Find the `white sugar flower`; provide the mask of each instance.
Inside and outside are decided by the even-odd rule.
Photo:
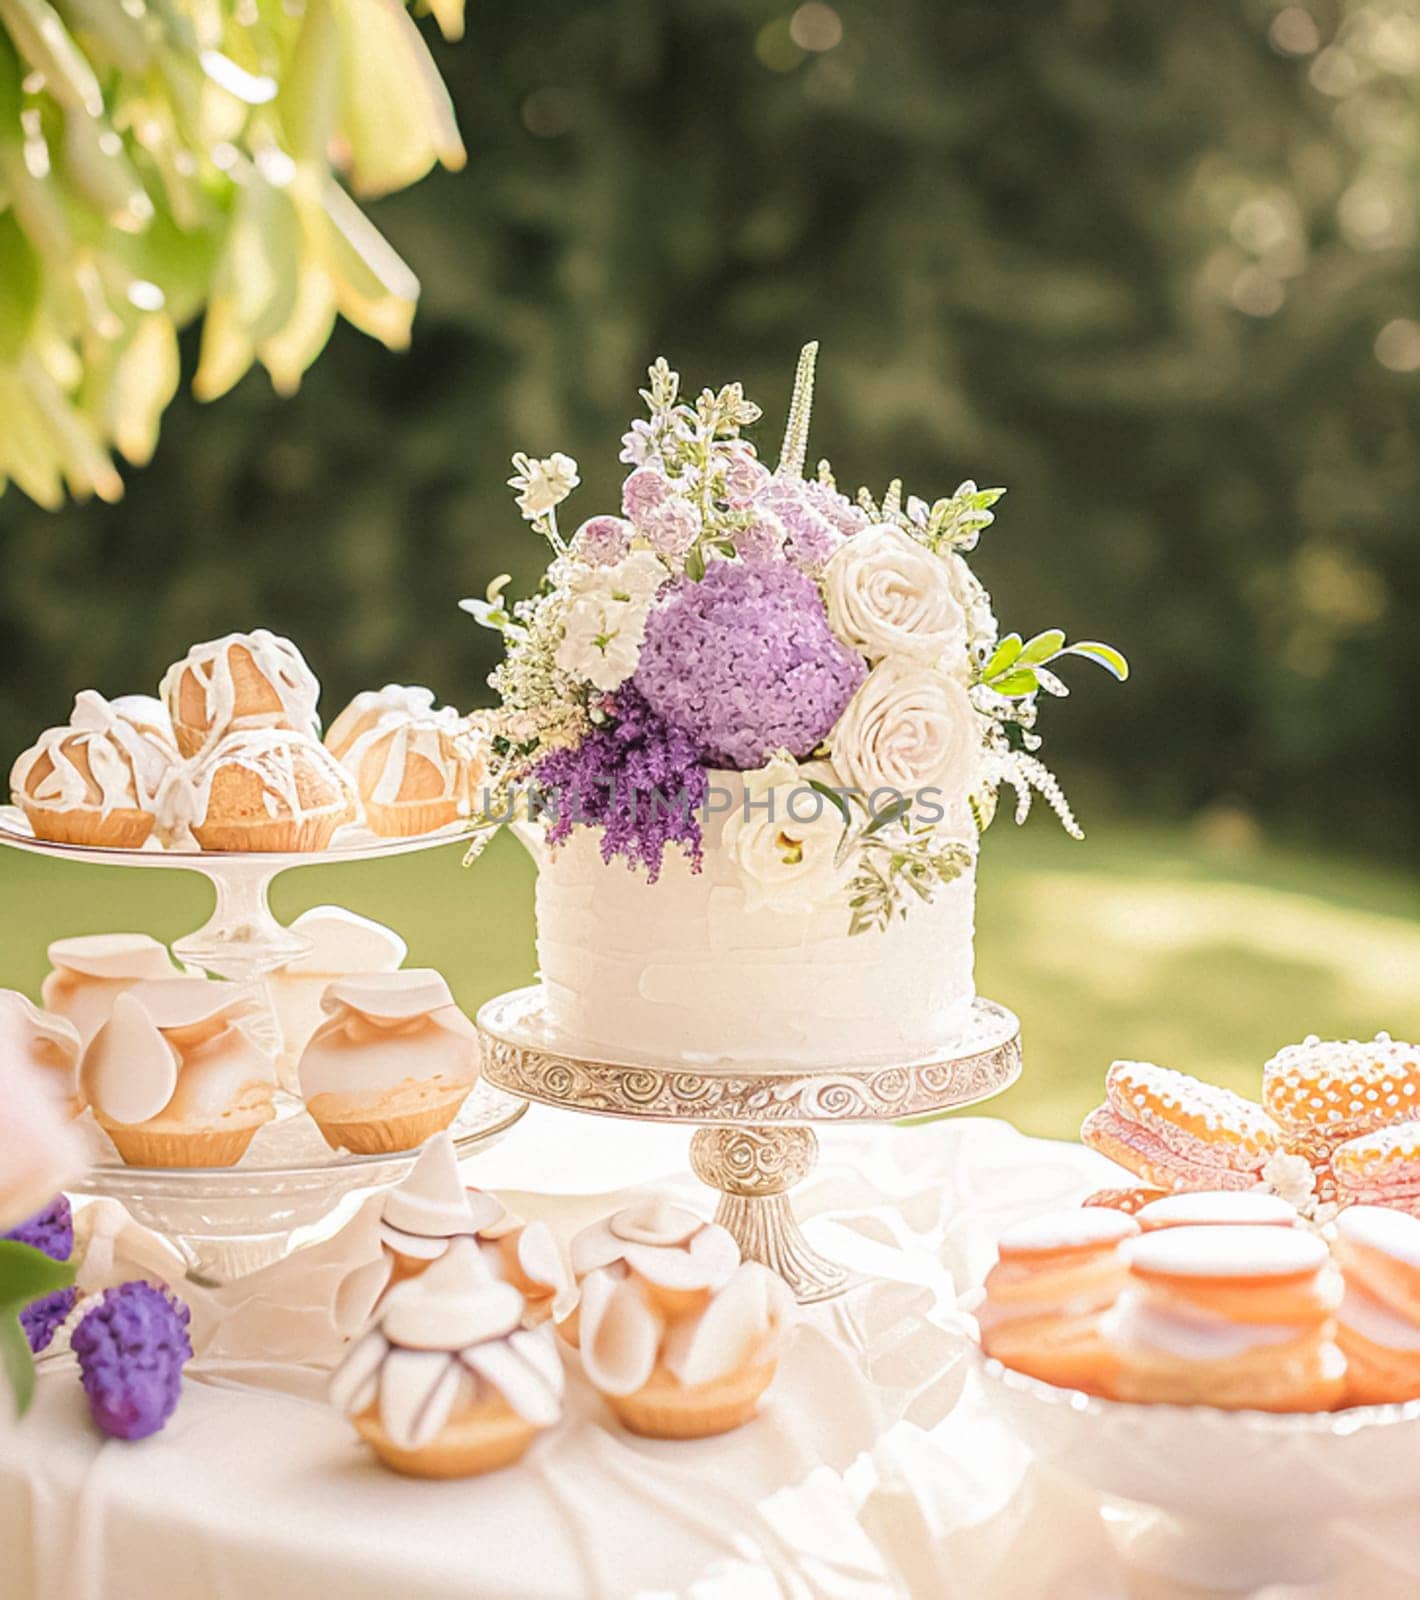
[[[589,682],[606,693],[616,689],[635,672],[645,634],[646,619],[654,596],[669,575],[667,568],[649,551],[635,551],[611,566],[598,567],[570,562],[564,582],[568,598],[561,639],[555,657],[557,667],[572,678]]]
[[[783,913],[809,913],[841,897],[854,870],[853,861],[837,859],[844,828],[842,815],[832,802],[809,785],[815,780],[835,789],[845,786],[829,763],[819,762],[799,766],[787,752],[780,752],[764,767],[742,775],[749,804],[740,796],[725,822],[723,844],[740,872],[748,911],[766,908]]]
[[[982,722],[960,680],[938,669],[909,661],[883,660],[869,674],[844,711],[830,737],[834,766],[846,781],[869,797],[884,790],[907,798],[932,787],[954,795],[968,794],[978,780],[983,748]]]
[[[520,452],[513,456],[514,475],[508,480],[509,486],[515,490],[519,507],[525,519],[534,520],[555,509],[580,482],[576,460],[557,451],[547,459],[534,459]]]
[[[953,586],[952,575],[942,558],[893,524],[873,525],[843,544],[828,562],[823,578],[829,622],[838,637],[872,662],[888,658],[944,665],[948,671],[966,673],[966,614]]]

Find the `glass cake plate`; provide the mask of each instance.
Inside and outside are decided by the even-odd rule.
[[[534,984],[486,1002],[477,1015],[486,1080],[520,1097],[594,1114],[694,1125],[689,1162],[697,1176],[721,1194],[715,1218],[734,1235],[745,1257],[763,1262],[782,1275],[802,1303],[830,1298],[848,1287],[849,1274],[809,1246],[793,1215],[787,1192],[808,1175],[818,1157],[814,1124],[895,1122],[925,1117],[977,1103],[1011,1086],[1022,1070],[1019,1022],[1013,1013],[990,999],[976,998],[967,1028],[953,1048],[905,1062],[870,1065],[777,1063],[721,1068],[696,1061],[658,1059],[624,1051],[614,1060],[559,1031],[546,1015],[542,987]]]
[[[229,1168],[148,1168],[125,1165],[87,1112],[76,1124],[90,1142],[94,1165],[72,1193],[118,1199],[138,1221],[170,1238],[188,1256],[195,1274],[223,1282],[271,1262],[341,1223],[366,1196],[401,1180],[418,1151],[359,1156],[330,1149],[297,1097],[279,1091],[274,1098],[277,1117],[259,1131],[242,1160]],[[383,838],[353,827],[340,830],[329,848],[318,852],[225,852],[74,845],[36,839],[18,808],[0,806],[0,845],[60,860],[137,869],[176,869],[200,873],[213,885],[216,906],[206,925],[171,945],[177,959],[234,982],[252,982],[312,948],[310,940],[279,923],[270,910],[269,889],[276,876],[289,869],[402,855],[449,844],[463,834],[460,824],[412,838]],[[461,1155],[469,1154],[504,1134],[525,1113],[527,1101],[490,1083],[477,1083],[450,1129]]]

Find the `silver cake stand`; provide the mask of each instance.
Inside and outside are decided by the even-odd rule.
[[[137,1220],[170,1238],[186,1255],[195,1273],[222,1282],[279,1259],[312,1237],[335,1227],[366,1196],[400,1181],[418,1154],[417,1150],[362,1157],[328,1148],[299,1098],[279,1090],[274,1097],[276,1118],[260,1130],[240,1162],[230,1168],[149,1168],[126,1165],[87,1111],[76,1124],[91,1146],[91,1170],[72,1192],[120,1200]],[[82,846],[35,839],[20,811],[0,807],[0,845],[58,860],[135,869],[191,871],[205,876],[214,889],[215,909],[205,925],[171,945],[178,959],[236,983],[258,985],[263,976],[311,949],[311,941],[277,921],[268,904],[271,883],[285,870],[396,856],[446,845],[461,836],[457,826],[410,838],[386,839],[352,828],[341,831],[330,848],[319,852],[215,852]],[[490,1084],[477,1084],[450,1129],[461,1156],[483,1147],[507,1131],[526,1112],[526,1102]]]
[[[794,1216],[788,1192],[808,1175],[818,1158],[815,1124],[895,1122],[960,1108],[991,1097],[1016,1081],[1022,1065],[1018,1019],[991,1000],[977,998],[965,1036],[952,1053],[902,1063],[821,1068],[768,1064],[757,1070],[718,1071],[710,1067],[626,1055],[611,1061],[561,1035],[547,1020],[540,985],[509,992],[485,1004],[477,1015],[486,1081],[523,1098],[592,1114],[694,1125],[689,1159],[696,1176],[720,1194],[715,1220],[732,1232],[746,1258],[762,1262],[783,1276],[800,1302],[824,1300],[842,1292],[851,1279],[846,1269],[811,1249]]]

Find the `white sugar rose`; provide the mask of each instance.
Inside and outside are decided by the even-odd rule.
[[[892,524],[873,525],[844,543],[829,561],[824,573],[825,596],[830,626],[841,640],[873,662],[886,658],[945,664],[950,671],[966,670],[966,617],[944,560]]]
[[[982,724],[961,681],[936,668],[906,661],[886,660],[875,666],[843,712],[831,736],[834,766],[846,782],[870,797],[878,790],[909,797],[932,787],[955,797],[969,792],[977,780],[982,749]]]
[[[788,914],[812,912],[840,897],[853,873],[852,859],[842,862],[836,858],[843,834],[843,818],[832,802],[809,786],[812,779],[838,789],[846,786],[829,764],[821,762],[798,766],[791,757],[782,754],[765,767],[742,775],[751,806],[739,795],[725,822],[722,842],[741,874],[747,911],[765,908]]]

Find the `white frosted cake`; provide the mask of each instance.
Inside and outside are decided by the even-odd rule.
[[[972,1024],[974,907],[979,834],[994,818],[1002,784],[1014,790],[1017,822],[1038,793],[1072,835],[1081,834],[1056,781],[1038,755],[1040,698],[1067,692],[1055,664],[1079,655],[1124,678],[1128,664],[1108,644],[1067,642],[1062,630],[1004,634],[968,560],[1003,491],[966,482],[931,503],[890,480],[884,495],[842,493],[826,460],[805,472],[816,344],[802,351],[778,461],[771,469],[744,435],[761,413],[734,382],[690,397],[664,359],[651,366],[642,396],[650,413],[623,437],[620,505],[575,525],[562,509],[581,479],[571,457],[514,455],[511,483],[521,515],[552,552],[538,592],[518,602],[505,598],[506,576],[462,607],[503,636],[504,658],[489,680],[501,703],[489,717],[490,777],[476,812],[478,837],[509,821],[539,861],[536,906],[543,1017],[569,1056],[698,1072],[907,1066],[956,1056]]]
[[[970,869],[886,929],[849,936],[847,906],[840,900],[795,913],[748,905],[740,869],[722,843],[723,818],[706,824],[703,871],[694,874],[683,854],[668,852],[656,884],[601,856],[597,832],[581,827],[540,866],[536,890],[537,948],[548,1019],[559,1032],[587,1046],[589,1056],[620,1051],[704,1067],[902,1063],[949,1051],[962,1037],[973,1003],[974,870]]]

